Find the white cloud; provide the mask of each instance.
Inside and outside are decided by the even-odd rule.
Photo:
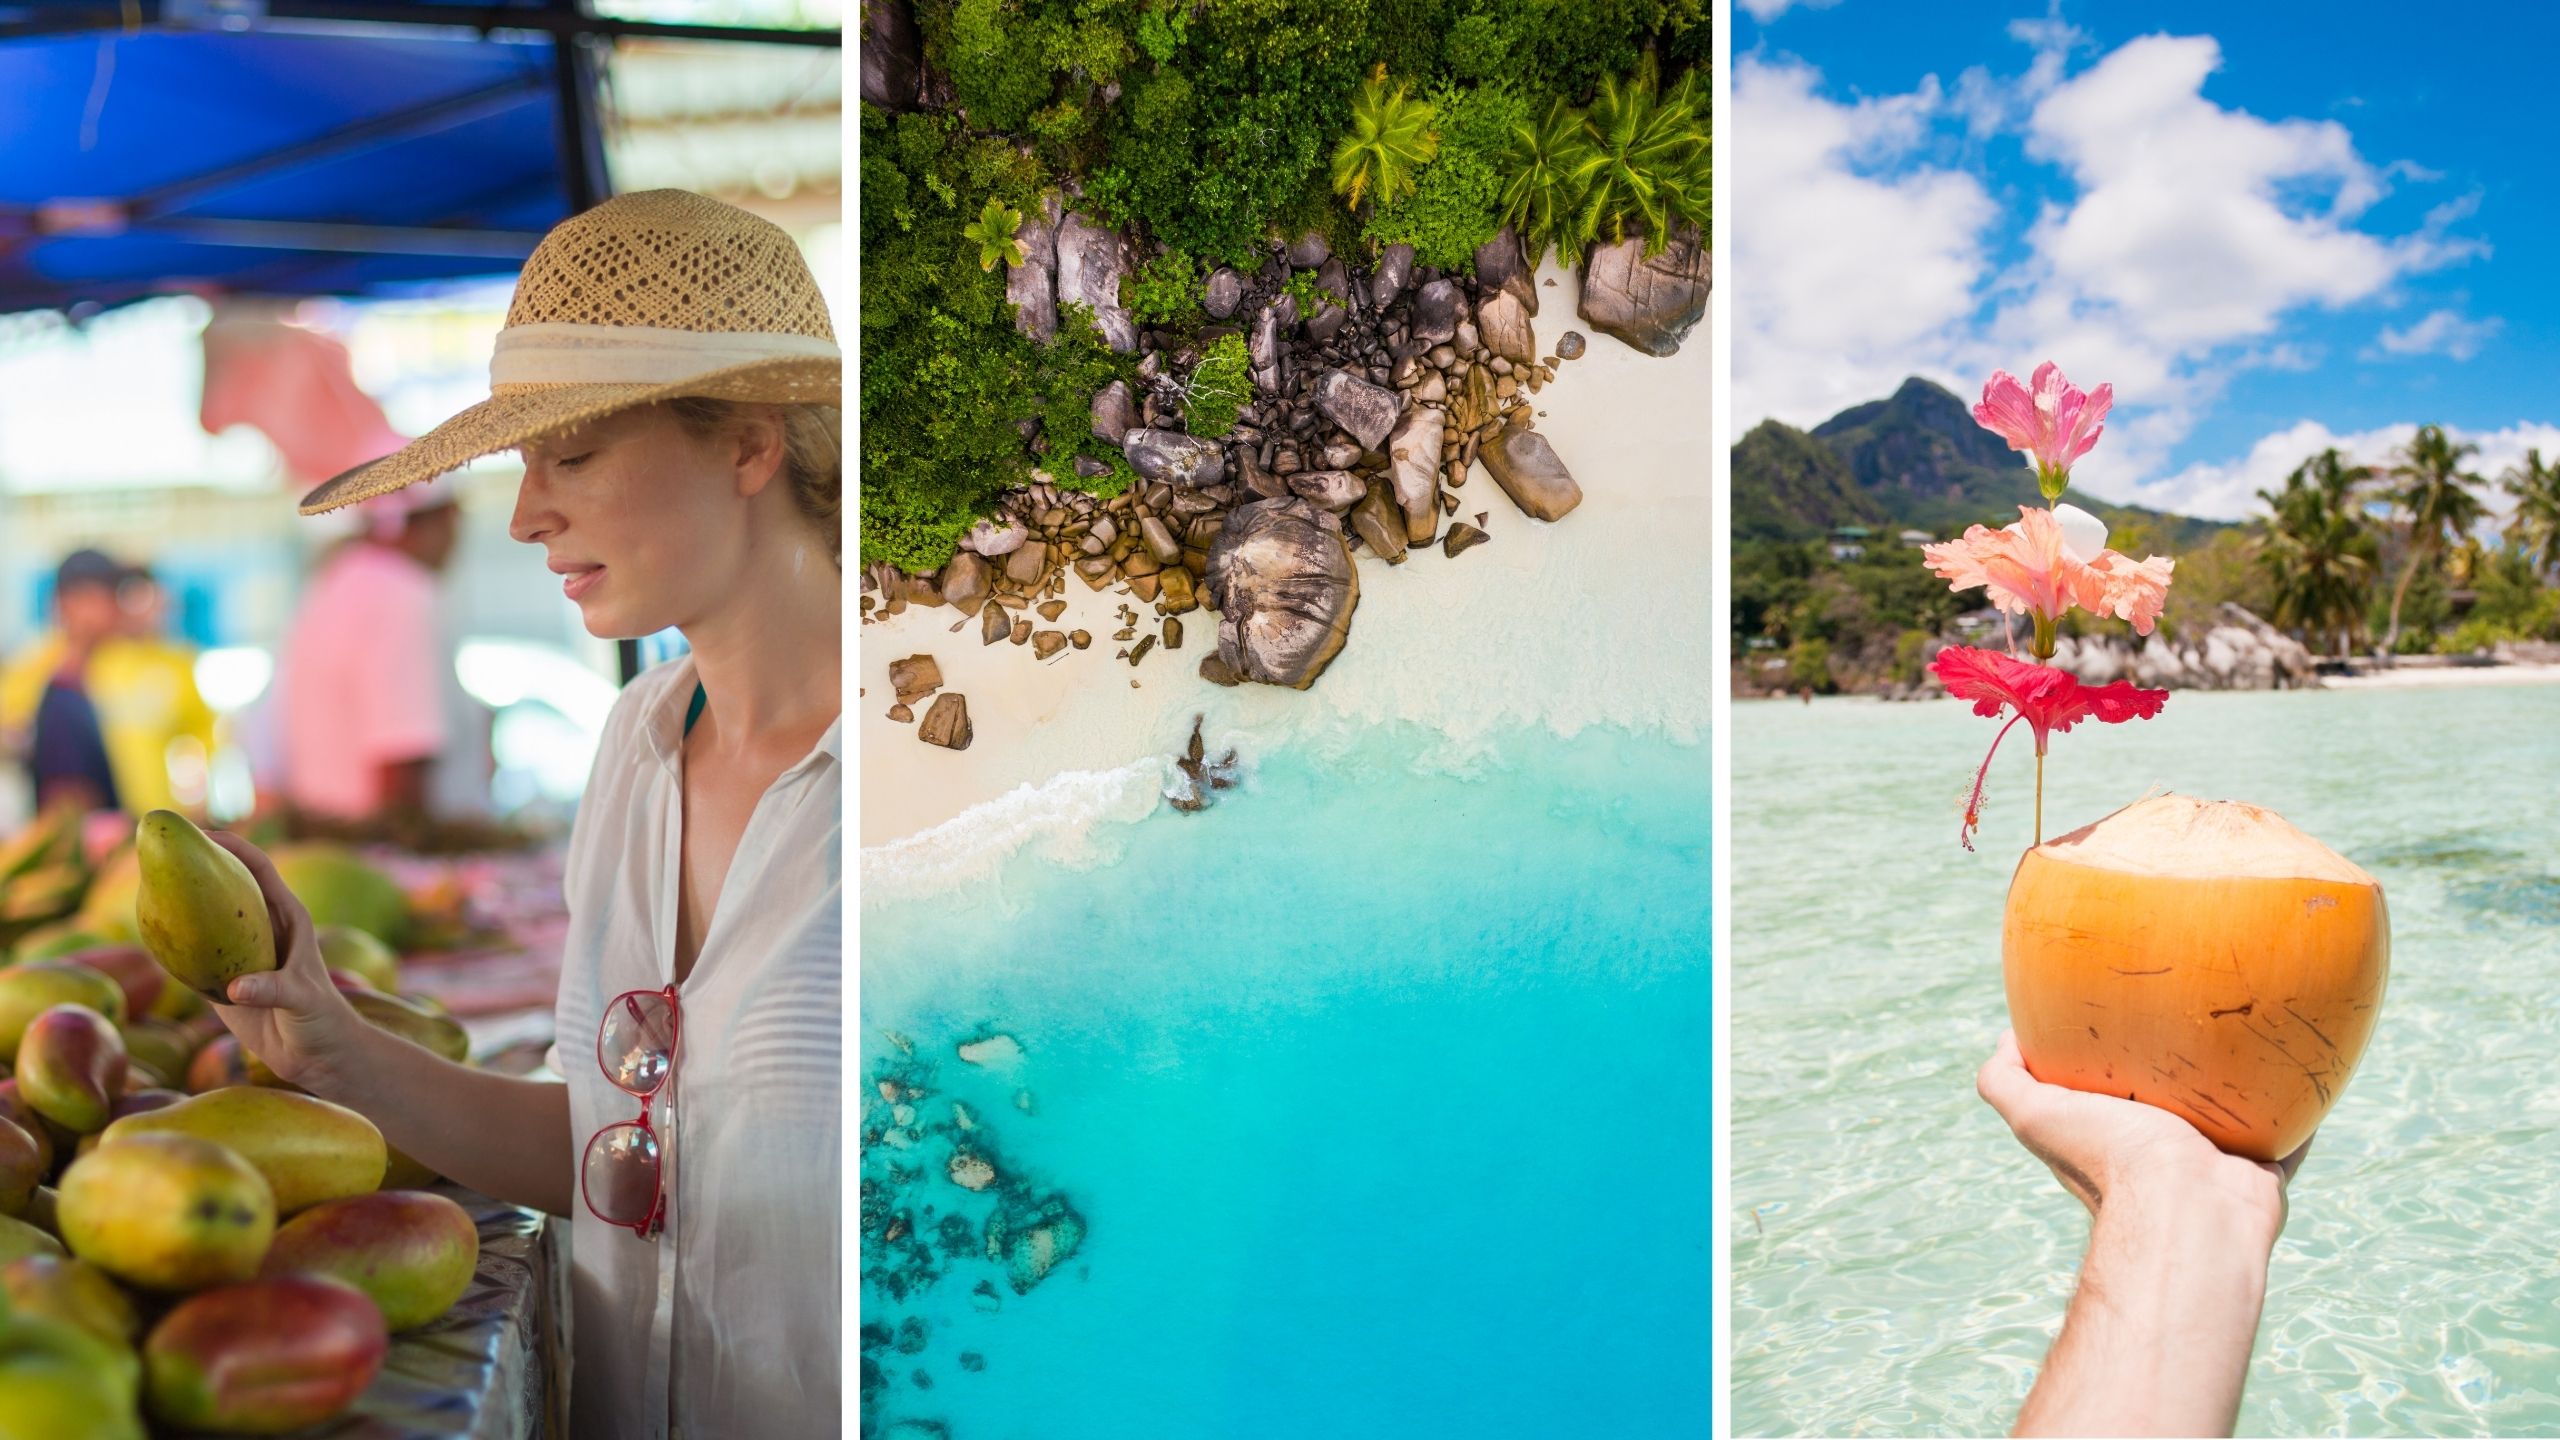
[[[2385,327],[2378,336],[2375,345],[2362,352],[2362,359],[2378,359],[2387,356],[2413,356],[2444,355],[2461,362],[2473,358],[2485,342],[2499,331],[2503,323],[2495,317],[2470,322],[2452,309],[2438,309],[2408,327]]]
[[[2411,421],[2342,434],[2308,418],[2261,438],[2243,455],[2229,461],[2196,463],[2130,497],[2138,503],[2211,518],[2236,519],[2265,511],[2256,492],[2280,490],[2291,470],[2326,448],[2336,447],[2350,461],[2387,469],[2419,427]],[[2543,422],[2518,422],[2489,432],[2446,427],[2453,439],[2480,447],[2466,468],[2486,481],[2482,494],[2493,516],[2502,518],[2512,503],[2498,482],[2507,471],[2521,465],[2528,450],[2538,448],[2547,460],[2560,454],[2560,425]]]
[[[2223,58],[2211,37],[2142,36],[2069,73],[2088,38],[2052,13],[2011,27],[2033,56],[2021,75],[1966,71],[1948,96],[1932,76],[1908,94],[1836,102],[1822,93],[1822,74],[1798,62],[1745,61],[1737,73],[1732,186],[1738,271],[1735,335],[1736,415],[1815,424],[1846,405],[1888,393],[1908,373],[1935,377],[1968,397],[1994,367],[2019,372],[2052,357],[2079,383],[2113,382],[2119,402],[2105,442],[2081,468],[2096,494],[2134,499],[2239,375],[2256,368],[2304,370],[2320,357],[2286,327],[2302,312],[2389,301],[2402,278],[2486,252],[2485,244],[2450,232],[2477,207],[2476,194],[2437,205],[2414,233],[2380,233],[2359,223],[2405,168],[2370,164],[2337,121],[2265,118],[2206,99],[2204,86]],[[1958,125],[1973,138],[2010,129],[2067,183],[2028,220],[2015,253],[2002,249],[2004,208],[1975,173],[1935,148]],[[2193,466],[2175,483],[2226,507],[2238,502],[2214,477]]]
[[[1814,94],[1820,75],[1801,64],[1745,59],[1735,77],[1736,102],[1749,121],[1733,128],[1729,178],[1734,214],[1750,217],[1735,229],[1737,414],[1812,424],[1853,403],[1886,393],[1917,368],[1942,373],[1946,354],[1961,346],[1988,266],[1983,240],[1998,211],[1979,180],[1960,171],[1906,163],[1946,101],[1933,78],[1911,93],[1838,104]]]
[[[1841,0],[1738,0],[1739,6],[1761,24],[1769,23],[1793,8],[1822,9],[1838,4]]]

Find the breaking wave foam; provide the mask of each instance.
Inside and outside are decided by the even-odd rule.
[[[865,903],[926,898],[993,875],[1010,855],[1035,846],[1045,858],[1067,868],[1088,869],[1111,862],[1120,851],[1108,838],[1110,827],[1141,821],[1159,807],[1170,767],[1163,757],[1150,756],[1115,769],[1065,771],[1038,783],[1027,783],[924,831],[859,851],[861,892]]]

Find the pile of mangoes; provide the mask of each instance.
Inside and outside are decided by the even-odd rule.
[[[459,1204],[423,1189],[435,1175],[392,1149],[365,1117],[287,1086],[242,1051],[202,1003],[232,978],[276,964],[267,908],[246,868],[180,816],[159,811],[144,820],[133,849],[103,869],[91,897],[127,862],[132,879],[101,911],[93,898],[78,911],[92,944],[33,955],[25,941],[0,974],[0,1440],[143,1437],[147,1423],[195,1433],[284,1434],[343,1415],[373,1382],[393,1334],[437,1322],[461,1298],[478,1266],[478,1230]],[[460,1061],[469,1053],[463,1028],[428,1002],[399,996],[397,955],[380,935],[340,924],[321,939],[333,976],[368,1021]],[[319,886],[396,935],[398,889],[343,854],[326,854]]]

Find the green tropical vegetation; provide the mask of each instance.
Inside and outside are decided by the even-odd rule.
[[[2178,568],[2159,630],[2171,639],[2201,633],[2232,603],[2294,635],[2317,655],[2475,653],[2507,642],[2560,641],[2560,471],[2534,451],[2496,478],[2515,508],[2495,534],[2488,527],[2490,481],[2471,471],[2477,449],[2427,425],[2381,465],[2359,465],[2333,448],[2305,457],[2279,488],[2257,492],[2265,511],[2235,525],[2068,497],[2110,524],[2110,546],[2130,554],[2174,554]],[[1983,606],[1978,594],[1953,594],[1921,564],[1917,544],[1958,534],[1966,524],[2005,525],[2037,497],[2032,475],[1943,388],[1915,378],[1888,400],[1857,406],[1808,431],[1766,421],[1733,447],[1735,652],[1753,661],[1748,678],[1828,693],[1918,680],[1929,643]],[[2063,633],[2098,633],[2073,615]]]
[[[1214,439],[1225,437],[1233,429],[1238,413],[1251,397],[1250,363],[1245,340],[1240,334],[1229,333],[1212,342],[1207,352],[1183,384],[1186,427],[1191,434]]]
[[[1318,232],[1347,260],[1408,242],[1422,265],[1461,271],[1509,219],[1535,247],[1640,233],[1658,247],[1679,224],[1705,224],[1709,0],[1183,0],[922,0],[914,5],[927,109],[894,115],[866,102],[861,130],[862,559],[920,571],[940,565],[974,517],[1038,469],[1061,485],[1111,494],[1132,478],[1117,451],[1090,438],[1084,408],[1094,388],[1134,373],[1133,360],[1102,347],[1090,324],[1062,317],[1058,342],[1045,346],[1014,331],[998,258],[1012,264],[1050,193],[1134,240],[1143,260],[1123,282],[1121,303],[1138,324],[1188,334],[1204,324],[1202,284],[1221,265],[1252,272],[1272,239]],[[1521,186],[1519,136],[1538,116],[1571,141],[1579,176],[1556,170],[1554,150],[1528,152],[1548,172]]]
[[[980,248],[980,269],[992,270],[999,261],[1014,265],[1022,264],[1026,256],[1018,234],[1022,213],[1005,205],[1001,199],[990,198],[977,221],[962,229],[964,238],[974,241]]]
[[[1416,173],[1438,155],[1437,109],[1429,101],[1411,98],[1405,85],[1390,86],[1382,65],[1368,78],[1352,108],[1350,132],[1337,143],[1331,161],[1332,188],[1356,211],[1366,199],[1374,205],[1388,204],[1414,189]]]

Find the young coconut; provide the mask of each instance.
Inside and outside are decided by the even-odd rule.
[[[2373,1033],[2389,972],[2389,924],[2382,889],[2371,876],[2272,812],[2250,805],[2169,795],[2149,798],[2027,852],[2012,878],[2003,930],[2004,971],[2011,1018],[2027,1068],[2045,1082],[2142,1101],[2179,1114],[2227,1152],[2272,1162],[2307,1141],[2341,1094]]]

